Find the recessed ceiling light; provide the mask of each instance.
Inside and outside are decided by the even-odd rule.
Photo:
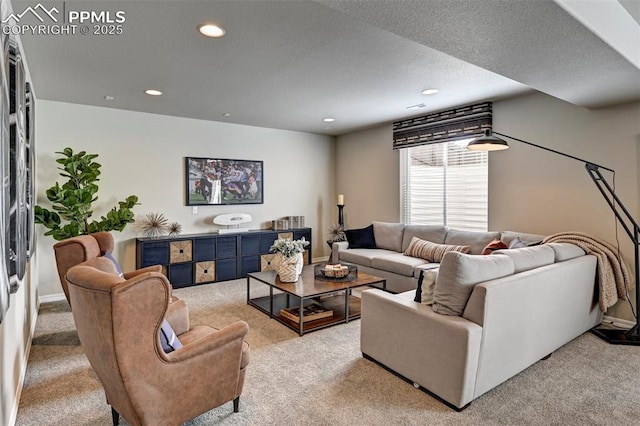
[[[114,100],[114,97],[109,95],[107,95],[103,97],[105,98],[103,99],[110,101]]]
[[[430,95],[438,93],[440,91],[437,89],[426,89],[422,91],[422,94],[426,95]]]
[[[223,117],[227,117],[231,116],[231,113],[227,112],[226,112],[222,114]]]
[[[145,93],[152,96],[159,96],[163,94],[161,91],[154,89],[148,89],[143,92]]]
[[[426,104],[422,103],[421,104],[413,105],[405,108],[411,110],[415,110],[420,109],[426,107]]]
[[[324,118],[323,121],[328,123],[336,121],[335,120],[335,118],[327,117],[328,118]]]
[[[214,24],[202,24],[197,27],[199,32],[203,35],[208,37],[215,38],[219,38],[225,35],[225,30],[222,28]]]

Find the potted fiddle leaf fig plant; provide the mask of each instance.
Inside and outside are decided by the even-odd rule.
[[[299,240],[285,239],[277,239],[270,248],[270,253],[277,253],[274,261],[275,265],[275,269],[279,277],[281,282],[296,282],[302,270],[304,262],[302,254],[310,243],[303,238]]]
[[[62,185],[58,182],[46,191],[46,197],[51,203],[51,210],[38,205],[34,206],[34,215],[35,223],[41,224],[49,230],[43,235],[49,235],[58,241],[79,235],[112,230],[122,231],[128,223],[134,222],[134,214],[131,209],[138,203],[138,196],[130,195],[123,201],[118,201],[118,206],[114,207],[98,220],[90,220],[93,214],[92,204],[97,200],[98,184],[101,165],[94,160],[99,154],[88,154],[84,151],[74,153],[72,149],[68,147],[61,152],[55,152],[62,157],[56,159],[60,176],[67,180]]]

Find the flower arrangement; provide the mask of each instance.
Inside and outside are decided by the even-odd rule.
[[[270,248],[269,252],[273,253],[280,252],[283,256],[288,258],[293,257],[300,253],[303,253],[305,249],[310,243],[303,238],[299,240],[283,239],[277,239]]]

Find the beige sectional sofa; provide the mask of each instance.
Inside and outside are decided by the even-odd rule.
[[[388,249],[355,249],[351,256],[343,256],[350,251],[343,246],[338,251],[340,262],[359,261],[360,268],[380,275],[384,273],[406,285],[411,285],[422,269],[440,266],[438,272],[428,272],[435,277],[432,305],[415,301],[416,288],[396,294],[374,289],[362,292],[361,351],[366,358],[373,360],[430,393],[457,410],[463,409],[475,399],[520,372],[599,323],[601,319],[597,301],[596,258],[573,244],[549,244],[495,251],[491,255],[478,256],[489,237],[474,233],[464,242],[461,231],[438,230],[433,227],[405,226],[405,233],[436,236],[439,241],[454,244],[466,243],[471,246],[471,254],[447,252],[439,265],[403,261],[401,253]],[[518,233],[492,233],[490,241],[496,234],[504,239],[515,238]],[[390,230],[390,225],[378,223],[378,229]],[[391,266],[395,261],[405,267]],[[520,235],[521,239],[535,237]]]
[[[455,245],[469,245],[471,254],[481,254],[486,245],[495,239],[500,239],[509,245],[516,236],[526,243],[540,242],[544,236],[510,231],[498,232],[479,232],[455,230],[444,226],[420,225],[407,225],[399,223],[373,222],[373,233],[375,237],[376,248],[350,248],[348,242],[335,242],[332,246],[332,263],[338,262],[356,265],[360,271],[382,277],[387,280],[387,290],[397,293],[416,289],[418,278],[422,269],[430,269],[439,267],[439,263],[431,263],[419,258],[407,256],[403,254],[414,237],[440,244]]]

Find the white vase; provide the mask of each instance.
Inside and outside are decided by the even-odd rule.
[[[299,253],[291,257],[285,257],[282,253],[278,252],[276,255],[274,260],[275,264],[275,269],[281,280],[279,281],[288,283],[297,281],[302,271],[304,262],[302,253]]]

